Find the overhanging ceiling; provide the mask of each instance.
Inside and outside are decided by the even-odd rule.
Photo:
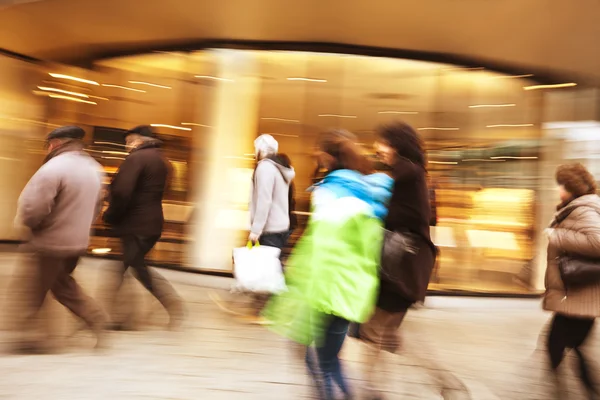
[[[259,43],[284,42],[288,48],[294,42],[315,44],[322,43],[361,46],[347,50],[360,52],[370,47],[420,52],[414,56],[451,55],[447,59],[503,69],[508,66],[524,73],[532,72],[560,79],[575,80],[579,83],[596,84],[600,81],[600,53],[596,48],[595,40],[600,37],[600,0],[551,1],[543,0],[388,0],[377,1],[347,0],[306,0],[300,1],[264,0],[234,0],[218,1],[184,0],[43,0],[38,2],[19,4],[0,9],[0,49],[46,60],[79,63],[116,54],[197,44],[210,40],[222,43],[244,41]],[[316,46],[315,49],[335,50],[333,46]]]

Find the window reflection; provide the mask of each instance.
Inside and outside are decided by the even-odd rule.
[[[83,78],[99,82],[97,86],[75,81],[61,82],[48,76],[38,84],[84,94],[97,105],[48,101],[51,123],[77,122],[93,132],[90,152],[112,175],[124,157],[120,136],[108,135],[139,124],[154,124],[165,144],[165,151],[173,166],[173,175],[165,203],[167,225],[163,238],[151,256],[157,263],[183,265],[189,268],[212,269],[212,265],[200,265],[185,254],[198,238],[190,226],[196,223],[209,224],[215,237],[237,235],[242,246],[247,226],[247,206],[254,162],[250,139],[239,132],[218,132],[239,139],[241,144],[226,154],[228,168],[214,172],[217,122],[223,118],[240,118],[239,110],[252,110],[251,115],[242,117],[255,128],[254,137],[267,132],[279,141],[281,151],[289,155],[297,172],[296,190],[299,221],[302,227],[308,217],[310,195],[306,189],[314,183],[315,171],[312,150],[318,133],[327,128],[344,128],[356,133],[365,152],[372,154],[375,126],[401,118],[417,128],[426,141],[431,179],[436,188],[438,222],[431,232],[442,252],[431,289],[503,292],[523,292],[529,289],[515,283],[514,276],[534,258],[536,243],[535,214],[538,201],[541,145],[540,138],[542,115],[540,92],[523,90],[524,86],[533,86],[532,76],[509,77],[482,69],[471,69],[420,61],[300,52],[227,51],[242,56],[238,60],[254,63],[253,76],[224,74],[222,50],[209,50],[193,53],[158,53],[101,61]],[[210,174],[217,174],[222,199],[228,198],[210,218],[201,221],[194,217],[210,194],[205,192]],[[120,252],[119,245],[99,221],[92,247],[116,255]],[[222,103],[222,85],[241,88],[238,105]],[[56,71],[79,76],[77,71]],[[246,85],[251,79],[258,85]]]

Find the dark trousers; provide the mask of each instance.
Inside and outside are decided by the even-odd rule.
[[[123,283],[125,272],[131,267],[134,271],[134,275],[145,288],[168,310],[175,301],[179,301],[179,298],[174,289],[163,276],[152,270],[146,265],[145,258],[159,240],[160,236],[149,236],[130,235],[121,238],[123,253],[123,267],[118,275],[114,290],[115,298]]]
[[[547,348],[550,358],[552,368],[556,370],[562,362],[566,349],[573,349],[576,353],[579,360],[580,376],[582,381],[588,390],[594,391],[594,385],[590,373],[588,365],[580,348],[584,343],[588,337],[593,327],[595,320],[591,319],[579,318],[571,317],[556,313],[553,318],[547,344]]]
[[[259,241],[260,245],[275,247],[282,250],[286,247],[287,241],[289,237],[289,233],[287,230],[286,232],[276,233],[265,233],[259,237]]]
[[[308,369],[315,380],[318,387],[322,389],[325,400],[334,399],[334,384],[339,387],[346,397],[350,397],[350,390],[343,373],[339,355],[346,337],[349,325],[348,321],[338,317],[330,316],[324,335],[323,341],[316,349],[318,368],[315,363],[313,354],[309,348],[306,355],[306,362]]]
[[[28,297],[27,306],[22,316],[22,330],[28,330],[43,304],[49,290],[57,301],[86,323],[91,328],[98,328],[105,320],[104,314],[96,302],[90,297],[85,294],[72,275],[79,262],[79,256],[62,256],[45,253],[45,254],[36,253],[31,256],[34,263],[34,275],[33,286]]]

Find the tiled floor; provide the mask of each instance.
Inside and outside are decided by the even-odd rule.
[[[51,304],[48,313],[54,338],[67,347],[61,354],[38,356],[19,356],[5,355],[0,357],[0,399],[307,399],[309,392],[303,366],[293,355],[289,343],[261,327],[248,325],[223,312],[209,298],[211,290],[241,306],[242,299],[227,292],[231,282],[226,279],[174,272],[164,272],[187,301],[189,317],[182,332],[174,333],[163,331],[165,316],[159,306],[136,286],[131,287],[142,313],[139,332],[110,333],[110,349],[98,355],[91,351],[92,339],[85,332],[65,339],[73,320],[57,304]],[[380,371],[387,383],[386,399],[441,399],[440,378],[447,388],[444,398],[485,400],[502,399],[549,399],[551,386],[545,371],[544,353],[536,350],[544,326],[549,316],[540,310],[538,300],[515,300],[433,297],[428,300],[426,307],[411,311],[403,327],[405,353],[399,356],[389,356],[387,366]],[[5,327],[9,324],[18,285],[10,278],[17,272],[23,274],[13,254],[0,254],[0,292],[8,295],[1,298]],[[110,261],[85,260],[77,272],[77,277],[90,294],[105,302],[102,284],[109,278]],[[348,339],[343,355],[353,386],[361,399],[361,347]],[[565,371],[573,399],[582,399],[572,372]],[[588,349],[598,358],[597,336]],[[132,295],[125,302],[132,303]]]

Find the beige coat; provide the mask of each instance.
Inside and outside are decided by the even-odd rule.
[[[19,198],[17,219],[32,232],[27,247],[39,251],[48,251],[66,253],[82,253],[87,250],[91,225],[97,215],[103,176],[103,172],[99,164],[75,144],[63,148],[40,168],[27,184]]]
[[[557,212],[551,226],[553,230],[549,237],[548,254],[548,264],[545,281],[546,289],[544,300],[544,309],[567,315],[592,318],[600,316],[600,281],[583,287],[566,288],[561,279],[557,261],[557,257],[564,252],[574,255],[580,255],[585,257],[600,258],[600,198],[596,195],[586,195],[576,199]]]

